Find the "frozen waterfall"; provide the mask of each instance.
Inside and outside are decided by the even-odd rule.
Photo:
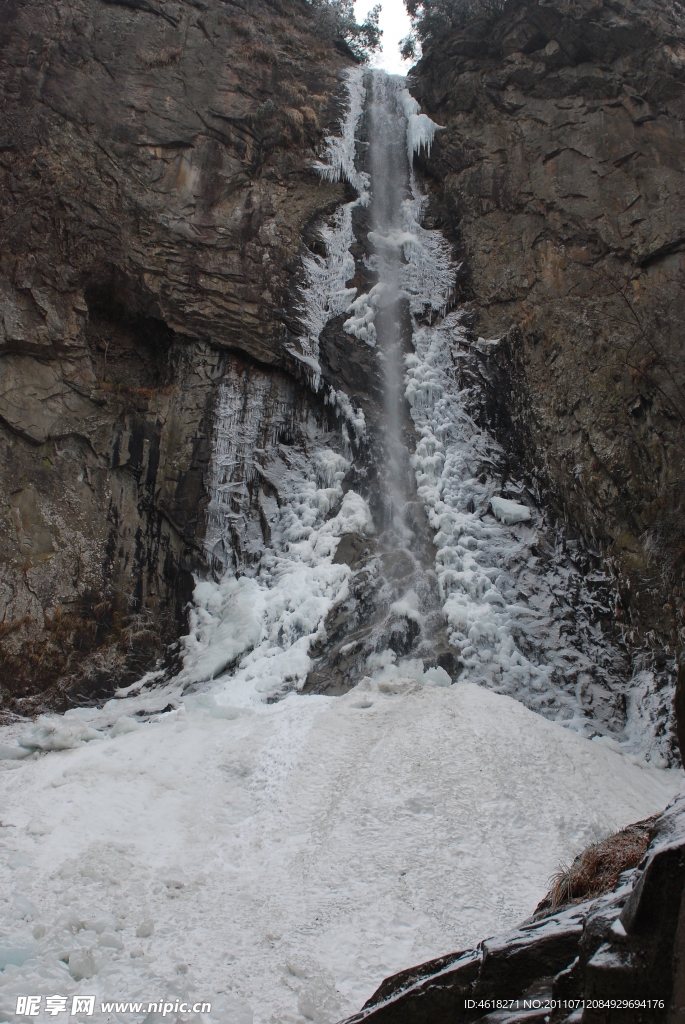
[[[427,202],[413,163],[439,132],[399,79],[355,67],[344,75],[345,114],[313,170],[328,181],[345,179],[358,194],[321,223],[317,251],[303,253],[298,337],[287,344],[302,377],[232,358],[216,390],[206,536],[207,575],[197,580],[176,674],[159,668],[99,706],[2,727],[0,739],[0,877],[0,1014],[15,1022],[18,996],[93,999],[92,1021],[111,1022],[108,999],[139,1005],[120,1018],[140,1024],[162,1018],[149,1005],[210,1003],[204,1024],[330,1024],[358,1010],[387,975],[513,927],[544,897],[551,872],[604,834],[661,810],[682,785],[682,770],[669,768],[668,697],[646,670],[629,679],[624,652],[601,630],[602,579],[580,573],[525,480],[515,478],[483,415],[484,383],[498,344],[471,337],[453,300],[455,260],[444,236],[423,226]]]
[[[252,433],[265,418],[265,405],[254,388],[239,425],[235,411],[244,401],[229,378],[222,385],[216,419],[208,545],[225,578],[199,585],[182,678],[195,684],[228,672],[236,693],[246,693],[242,680],[255,678],[259,699],[303,687],[314,664],[318,681],[344,661],[343,690],[365,674],[401,673],[424,682],[473,682],[521,701],[529,708],[586,736],[599,736],[634,755],[665,763],[670,759],[669,697],[646,670],[628,679],[626,655],[598,623],[597,581],[578,573],[524,481],[510,477],[501,446],[483,425],[477,381],[479,361],[496,358],[497,342],[473,343],[452,300],[456,266],[441,232],[421,226],[426,202],[413,167],[414,154],[429,147],[438,128],[422,113],[401,79],[357,69],[346,74],[347,114],[315,169],[325,178],[347,180],[359,193],[320,227],[325,254],[305,256],[300,345],[292,353],[305,364],[312,385],[336,411],[338,429],[326,432],[309,420],[306,445],[293,464],[292,448],[285,461],[276,434],[257,443]],[[370,349],[382,381],[382,396],[370,422],[356,396],[322,379],[319,348],[322,329],[336,322],[352,344]],[[281,495],[277,507],[264,496],[259,513],[271,521],[267,549],[252,563],[242,555],[250,528],[245,490],[250,474],[255,482],[271,479]],[[366,545],[364,561],[336,557],[341,536],[359,535]],[[345,620],[333,645],[329,625],[335,615]],[[351,255],[355,240],[364,248],[362,260]],[[358,492],[345,482],[356,474]],[[371,582],[359,587],[362,569]]]

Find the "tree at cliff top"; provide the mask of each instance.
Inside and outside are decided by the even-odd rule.
[[[381,10],[381,4],[377,4],[370,10],[362,23],[358,23],[355,16],[353,0],[309,0],[315,9],[320,31],[336,45],[351,52],[357,60],[366,61],[380,45],[382,31],[379,27],[379,17]]]
[[[401,42],[401,55],[406,59],[419,58],[422,46],[428,41],[441,38],[445,32],[461,27],[473,17],[494,15],[503,10],[506,0],[405,0],[405,5],[411,18],[412,32]]]

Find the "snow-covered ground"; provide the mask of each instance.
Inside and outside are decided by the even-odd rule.
[[[601,740],[589,741],[503,697],[469,683],[440,688],[388,676],[385,681],[363,683],[342,698],[291,695],[279,703],[231,709],[229,685],[191,707],[67,750],[33,754],[28,760],[0,762],[0,859],[4,901],[0,906],[0,1020],[12,1020],[18,994],[96,994],[95,1019],[117,1019],[98,1010],[101,999],[211,1001],[211,1019],[231,1023],[334,1021],[359,1008],[385,976],[409,965],[464,946],[513,925],[533,910],[558,864],[607,831],[660,810],[680,787],[683,773],[638,766]],[[75,982],[80,962],[94,975]],[[146,1014],[127,1014],[121,1020],[143,1020]]]

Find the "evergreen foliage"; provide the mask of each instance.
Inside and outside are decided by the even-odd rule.
[[[401,51],[404,59],[413,59],[420,56],[421,49],[425,44],[440,38],[449,32],[464,26],[467,22],[476,17],[496,15],[503,10],[506,0],[404,0],[412,23],[412,31],[402,42]]]
[[[314,9],[319,32],[339,46],[350,51],[358,61],[367,61],[375,50],[380,46],[382,31],[379,26],[379,17],[381,10],[381,4],[376,4],[368,13],[365,20],[361,24],[356,21],[353,0],[308,0]]]

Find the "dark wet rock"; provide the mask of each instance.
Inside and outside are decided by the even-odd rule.
[[[685,802],[681,796],[654,822],[652,839],[641,865],[622,874],[616,889],[596,899],[538,914],[505,936],[484,940],[476,949],[450,954],[386,979],[360,1012],[346,1024],[435,1024],[480,1021],[503,1024],[542,1019],[551,1024],[567,1020],[597,1024],[619,1021],[630,1023],[682,1019],[685,1012]],[[622,1000],[652,1001],[652,1006],[602,1007],[589,1001]],[[506,1001],[506,1005],[494,1006],[492,1000]]]

